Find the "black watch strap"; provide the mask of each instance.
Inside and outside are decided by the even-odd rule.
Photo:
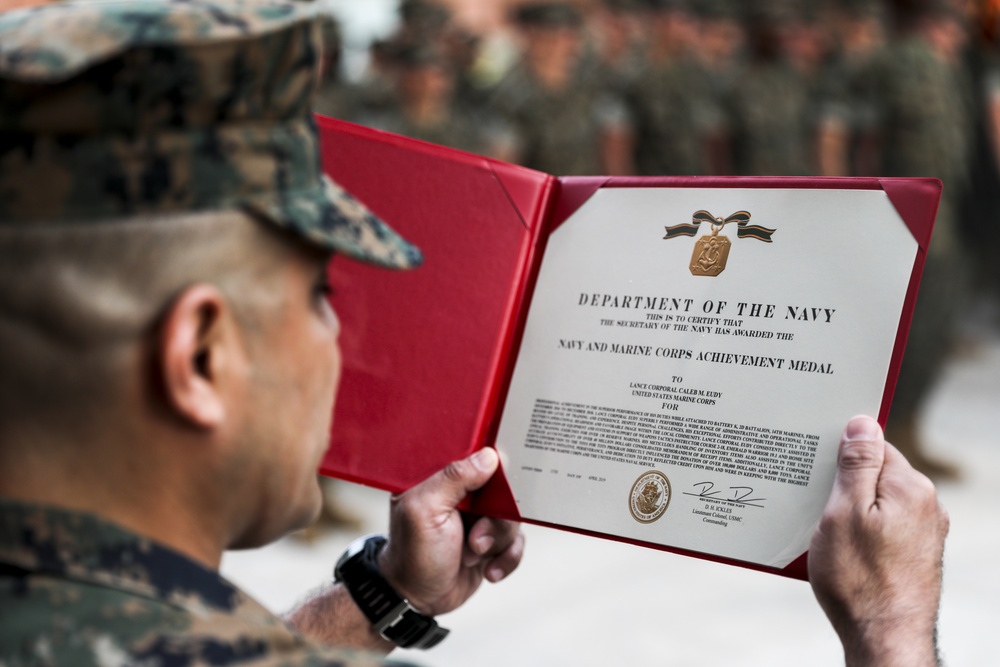
[[[344,583],[355,602],[381,636],[401,647],[427,649],[441,642],[450,631],[439,626],[433,617],[422,614],[414,609],[405,598],[399,595],[382,575],[378,568],[377,556],[388,540],[383,536],[374,535],[355,542],[341,558],[335,569],[335,580]]]

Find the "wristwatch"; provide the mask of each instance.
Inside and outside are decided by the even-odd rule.
[[[334,570],[334,580],[344,584],[355,602],[381,636],[403,648],[427,649],[437,645],[450,631],[439,626],[433,617],[422,614],[413,608],[407,599],[401,596],[382,575],[378,567],[377,556],[388,540],[382,535],[372,535],[358,539],[352,543],[339,559]]]

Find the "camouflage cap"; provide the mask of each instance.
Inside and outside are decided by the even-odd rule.
[[[703,18],[711,21],[734,20],[739,21],[743,19],[745,12],[745,8],[739,0],[703,0],[694,6],[697,13]]]
[[[883,0],[839,0],[837,4],[837,9],[845,16],[858,19],[873,18],[885,18],[887,14],[887,9]]]
[[[646,0],[646,5],[648,9],[654,12],[673,12],[694,13],[696,10],[696,3],[691,0]]]
[[[448,55],[440,45],[427,42],[419,42],[415,43],[401,43],[396,45],[392,54],[392,61],[404,69],[417,69],[427,67],[435,67],[449,69],[451,65]]]
[[[612,11],[625,13],[628,12],[635,12],[640,11],[643,7],[643,2],[640,0],[602,0],[601,4],[607,9]]]
[[[519,25],[546,28],[577,27],[582,24],[583,18],[576,6],[570,2],[556,2],[531,2],[518,5],[514,11],[514,19]]]
[[[319,73],[321,30],[316,8],[309,4],[263,0],[198,1],[194,0],[106,0],[99,2],[62,3],[0,13],[0,223],[100,220],[237,208],[295,234],[315,245],[389,268],[410,268],[421,264],[422,254],[322,173],[316,124],[310,111]]]
[[[422,31],[436,32],[442,29],[451,21],[452,15],[448,7],[430,0],[402,0],[399,7],[399,14],[403,21]]]

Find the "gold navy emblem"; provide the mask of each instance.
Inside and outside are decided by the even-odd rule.
[[[658,471],[649,471],[638,478],[633,485],[629,497],[629,508],[633,517],[637,522],[647,524],[656,521],[665,513],[671,498],[671,488],[669,479],[662,473]]]
[[[727,224],[737,223],[737,238],[751,238],[769,243],[773,242],[771,237],[776,230],[749,224],[751,213],[739,210],[726,218],[716,217],[704,209],[694,213],[690,224],[686,223],[665,228],[667,232],[663,239],[671,239],[683,236],[695,236],[699,232],[703,221],[711,224],[711,234],[702,237],[696,243],[690,266],[691,274],[698,276],[707,276],[716,277],[725,270],[729,256],[732,243],[728,237],[720,233]]]

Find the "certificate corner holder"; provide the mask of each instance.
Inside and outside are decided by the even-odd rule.
[[[878,182],[917,243],[922,253],[927,251],[937,214],[943,186],[941,180],[934,178],[879,178]]]
[[[599,190],[608,184],[614,179],[606,176],[586,176],[582,177],[564,177],[557,179],[558,187],[555,200],[552,206],[548,227],[549,231],[553,231],[565,222]]]
[[[900,317],[894,348],[891,357],[878,418],[879,423],[884,429],[887,423],[904,356],[928,248],[936,219],[943,187],[942,181],[935,178],[879,178],[878,182],[918,245],[910,280]]]

